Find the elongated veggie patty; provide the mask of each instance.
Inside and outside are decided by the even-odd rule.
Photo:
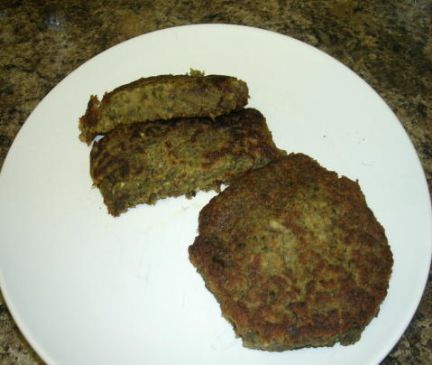
[[[242,338],[245,347],[277,351],[308,346],[330,346],[337,342],[346,345],[357,341],[366,325],[377,315],[381,303],[386,295],[393,262],[392,255],[383,228],[367,205],[359,184],[322,167],[314,160],[303,154],[290,154],[261,168],[248,172],[233,180],[230,186],[212,200],[202,209],[199,219],[199,234],[189,249],[190,260],[202,276],[207,287],[219,301],[223,315],[232,323],[236,334]]]
[[[260,167],[285,154],[275,147],[264,117],[260,112],[254,109],[242,109],[242,110],[218,117],[214,121],[210,118],[181,118],[172,120],[130,124],[118,127],[99,141],[95,142],[91,151],[90,162],[91,175],[94,183],[100,190],[110,213],[115,216],[140,203],[152,204],[158,200],[167,197],[179,196],[184,194],[191,196],[199,190],[217,190],[221,183],[229,183],[232,178],[250,169]]]
[[[85,113],[80,119],[79,127],[81,131],[80,140],[89,143],[99,134],[105,134],[119,125],[158,120],[165,120],[182,117],[209,117],[213,118],[242,108],[248,103],[248,88],[246,83],[233,77],[218,75],[212,75],[206,76],[195,72],[190,75],[165,75],[143,78],[128,84],[119,87],[104,95],[101,101],[95,96],[91,96]]]

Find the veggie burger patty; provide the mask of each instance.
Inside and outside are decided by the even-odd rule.
[[[302,154],[290,154],[261,168],[248,172],[233,180],[230,186],[208,203],[199,214],[199,234],[189,249],[190,260],[202,276],[207,287],[219,301],[223,315],[230,321],[246,347],[277,351],[308,346],[330,346],[337,342],[345,345],[357,342],[364,328],[377,314],[381,303],[386,295],[393,262],[392,255],[383,228],[368,207],[358,183],[323,168],[314,159]]]

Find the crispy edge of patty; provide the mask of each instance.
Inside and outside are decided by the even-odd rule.
[[[213,293],[220,304],[223,316],[232,324],[237,335],[242,338],[243,346],[262,350],[277,351],[305,347],[330,346],[338,342],[345,345],[357,342],[364,328],[378,313],[380,305],[386,296],[393,263],[392,255],[384,230],[367,205],[358,183],[323,168],[317,162],[302,154],[290,154],[259,169],[248,172],[234,180],[229,187],[209,202],[202,210],[199,217],[199,234],[189,249],[190,260],[204,279],[206,287]]]
[[[260,167],[286,153],[276,147],[263,115],[259,111],[249,108],[220,116],[213,120],[209,118],[180,118],[168,121],[161,121],[124,125],[117,128],[93,145],[90,155],[90,173],[94,183],[100,190],[110,214],[117,216],[129,208],[141,203],[153,204],[158,200],[166,197],[184,195],[191,197],[199,190],[218,190],[222,183],[228,183],[233,177],[250,169]]]
[[[164,75],[142,78],[119,87],[105,94],[101,101],[94,94],[90,97],[85,114],[79,119],[80,139],[88,144],[99,134],[104,134],[115,128],[117,125],[158,120],[166,120],[182,117],[209,117],[213,118],[226,113],[243,108],[248,103],[249,93],[247,84],[243,81],[233,77],[222,75],[210,75],[206,76],[195,73],[189,75]]]

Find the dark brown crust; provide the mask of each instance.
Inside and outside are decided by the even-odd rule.
[[[276,351],[311,346],[328,346],[338,342],[349,344],[358,340],[363,329],[378,312],[380,304],[386,296],[393,260],[383,227],[378,222],[367,205],[358,183],[322,168],[317,162],[302,154],[291,154],[262,168],[249,172],[234,180],[230,186],[204,207],[199,216],[199,234],[189,249],[190,260],[204,278],[206,285],[220,303],[223,315],[230,321],[246,347]]]
[[[164,121],[131,124],[118,127],[99,141],[94,143],[91,153],[90,161],[91,175],[94,183],[100,190],[110,213],[115,216],[140,203],[152,204],[159,199],[171,196],[187,195],[192,196],[199,190],[219,189],[220,183],[228,183],[232,178],[245,171],[262,166],[284,154],[274,144],[263,115],[255,109],[245,109],[218,117],[214,121],[210,118],[182,118]]]
[[[96,96],[91,96],[85,114],[80,118],[79,127],[81,132],[80,139],[89,144],[98,134],[104,134],[121,124],[126,124],[158,120],[168,120],[173,118],[204,117],[215,117],[244,107],[248,101],[248,88],[246,83],[233,77],[221,75],[161,75],[139,79],[121,86],[105,94],[100,102]],[[135,97],[136,99],[129,105],[124,101]],[[140,104],[143,105],[142,112],[135,113]],[[136,97],[138,93],[143,93],[140,97]],[[122,94],[121,100],[115,100]]]
[[[96,95],[91,95],[87,106],[86,112],[80,119],[79,124],[80,130],[83,130],[88,127],[96,124],[99,117],[99,111],[98,109],[100,102]]]

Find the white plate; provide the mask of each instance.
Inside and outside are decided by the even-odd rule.
[[[25,123],[9,152],[0,177],[0,245],[1,287],[8,305],[21,331],[44,360],[52,364],[268,364],[362,364],[377,364],[398,340],[408,324],[420,300],[427,276],[431,253],[431,211],[426,182],[416,154],[400,123],[383,101],[368,85],[343,65],[314,48],[282,35],[248,27],[219,25],[199,25],[167,29],[138,37],[114,47],[90,60],[68,76],[44,98]],[[369,204],[385,228],[394,256],[394,268],[389,291],[378,317],[373,320],[355,345],[272,353],[244,349],[228,323],[221,316],[219,306],[188,260],[187,249],[196,235],[198,213],[214,193],[201,193],[191,200],[180,198],[161,201],[155,206],[140,206],[116,219],[108,215],[97,189],[92,189],[89,173],[89,148],[78,140],[78,118],[84,111],[90,94],[99,94],[140,77],[168,73],[186,73],[190,67],[212,73],[234,75],[248,82],[251,96],[250,105],[260,109],[267,118],[277,144],[288,151],[304,152],[319,160],[324,166],[359,181]]]

